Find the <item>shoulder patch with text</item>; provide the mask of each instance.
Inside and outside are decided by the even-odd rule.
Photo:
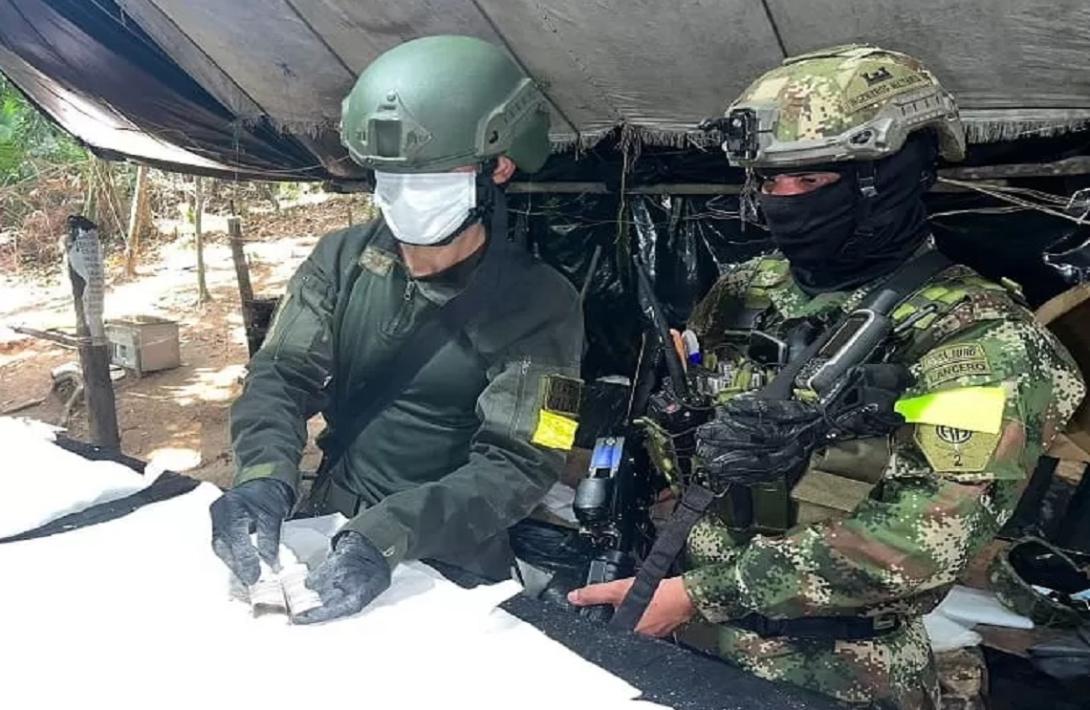
[[[923,357],[920,362],[920,369],[925,385],[930,388],[967,376],[991,375],[992,371],[983,346],[978,343],[960,343],[937,348]]]

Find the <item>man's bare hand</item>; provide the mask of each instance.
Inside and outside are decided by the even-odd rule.
[[[696,611],[680,577],[664,579],[659,585],[651,601],[640,620],[636,628],[637,633],[655,637],[662,637],[668,635],[691,619]],[[633,577],[605,583],[591,585],[569,592],[568,601],[574,605],[579,607],[609,604],[616,608],[622,602],[633,582]]]

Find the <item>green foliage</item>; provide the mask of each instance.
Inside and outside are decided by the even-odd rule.
[[[88,153],[71,137],[55,126],[22,96],[23,95],[0,74],[0,185],[19,181],[35,174],[42,163],[49,165],[72,165],[85,162]]]
[[[299,199],[303,192],[301,183],[295,182],[282,182],[276,184],[276,196],[278,200],[289,201],[294,201]]]

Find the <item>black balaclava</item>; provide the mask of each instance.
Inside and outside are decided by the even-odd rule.
[[[793,277],[803,290],[810,293],[850,290],[893,271],[916,251],[928,235],[927,215],[922,197],[935,181],[937,150],[934,137],[923,131],[910,137],[899,152],[877,161],[824,164],[790,172],[836,172],[842,177],[837,181],[808,193],[791,196],[759,194],[758,199],[773,241],[788,259]]]

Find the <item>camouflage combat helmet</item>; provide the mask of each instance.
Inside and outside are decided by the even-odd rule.
[[[341,139],[353,160],[365,167],[390,172],[440,172],[507,154],[524,172],[536,172],[549,156],[548,111],[544,95],[509,56],[496,46],[477,38],[458,36],[434,36],[409,41],[382,54],[363,71],[342,105]]]
[[[996,556],[988,568],[989,585],[1004,605],[1042,625],[1056,627],[1071,627],[1090,619],[1090,614],[1082,613],[1074,606],[1077,602],[1065,603],[1069,595],[1090,587],[1090,579],[1067,554],[1041,539],[1030,537],[1019,540],[1005,552]],[[1048,589],[1056,591],[1050,596]]]
[[[948,160],[961,160],[965,152],[965,137],[955,100],[920,62],[911,57],[869,45],[845,45],[786,59],[781,66],[755,80],[728,109],[725,117],[703,125],[720,129],[725,135],[723,147],[732,165],[749,168],[785,168],[834,162],[876,160],[901,150],[909,134],[928,127],[937,133],[941,155]]]

